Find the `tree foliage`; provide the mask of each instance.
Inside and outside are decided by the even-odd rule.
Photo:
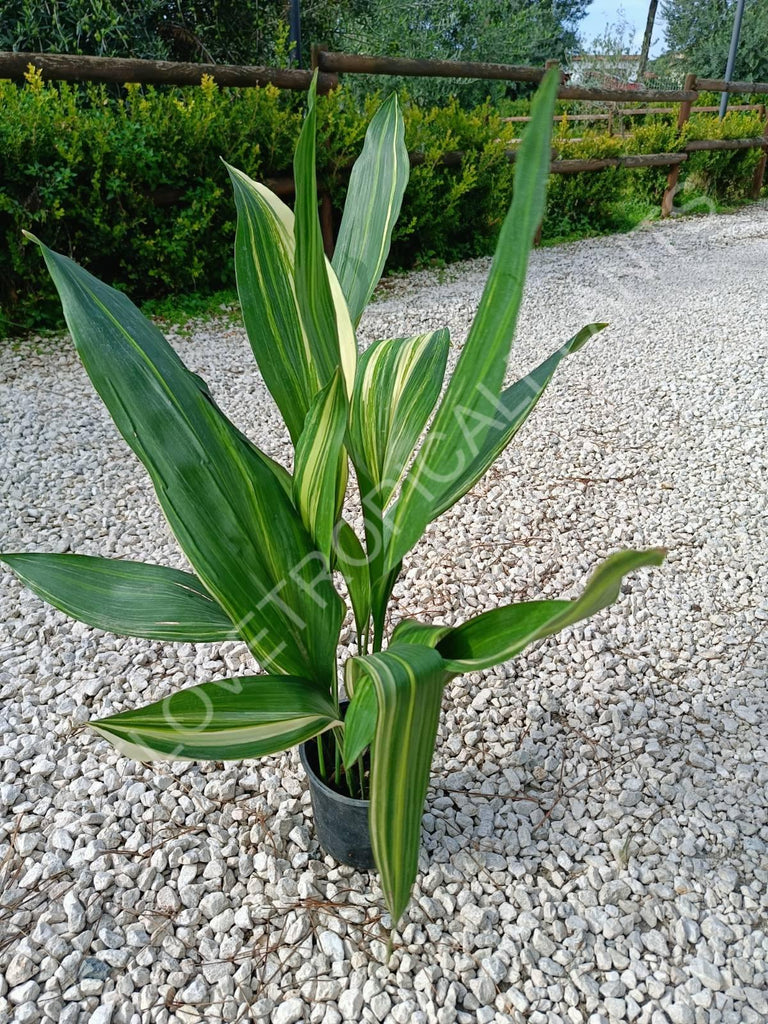
[[[549,60],[562,61],[578,47],[577,25],[589,6],[588,0],[417,0],[396,4],[383,0],[375,0],[366,6],[364,15],[340,27],[337,37],[346,50],[404,57],[540,65]],[[452,79],[410,80],[405,84],[414,97],[427,102],[444,102],[449,95],[458,95],[465,106],[480,103],[488,96],[513,95],[519,86],[499,82],[458,82]]]
[[[701,76],[721,78],[725,71],[737,0],[667,0],[662,4],[667,26],[667,41],[669,49],[682,52],[686,55],[688,67]],[[765,81],[768,77],[768,4],[763,0],[746,0],[739,45],[733,79],[747,81]]]
[[[168,0],[6,0],[0,27],[0,49],[36,52],[48,52],[240,64],[285,63],[288,47],[287,4],[282,0]],[[302,7],[303,33],[307,43],[327,36],[356,12],[357,4],[338,0],[306,0]]]
[[[286,64],[290,47],[286,0],[139,0],[6,0],[0,31],[0,49],[243,64]],[[561,60],[578,47],[577,24],[587,11],[588,0],[410,0],[395,5],[386,0],[302,0],[302,63],[308,66],[312,42],[351,52],[440,59],[471,60],[540,65],[548,59]],[[490,92],[494,97],[515,90],[501,83],[458,83],[453,80],[408,80],[409,91],[422,101],[443,102],[449,94],[459,93],[465,106],[481,102]],[[359,94],[380,86],[380,81],[358,80],[354,90]]]

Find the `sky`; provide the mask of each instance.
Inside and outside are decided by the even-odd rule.
[[[648,0],[625,0],[619,3],[611,3],[606,0],[593,0],[584,19],[579,22],[579,33],[588,43],[602,33],[607,23],[615,24],[622,9],[625,18],[635,29],[635,52],[639,52],[645,27],[648,11]],[[657,56],[664,51],[664,28],[660,3],[655,21],[651,51],[651,56]]]

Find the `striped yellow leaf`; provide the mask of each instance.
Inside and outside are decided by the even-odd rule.
[[[367,483],[366,502],[375,501],[380,508],[385,508],[396,488],[437,399],[442,385],[449,345],[449,334],[446,328],[414,337],[391,339],[374,343],[360,357],[350,411],[350,446],[353,463]]]
[[[337,370],[328,383],[316,396],[306,418],[303,431],[297,443],[293,483],[294,502],[308,531],[313,538],[318,549],[330,564],[333,535],[338,509],[337,483],[341,458],[346,470],[346,457],[343,445],[347,424],[347,403],[341,371]],[[346,472],[341,475],[346,482]]]
[[[342,367],[349,395],[353,385],[357,354],[355,336],[348,308],[336,275],[324,253],[318,210],[318,200],[315,167],[316,145],[316,76],[308,93],[308,108],[294,156],[294,175],[296,192],[294,233],[295,241],[295,263],[294,272],[297,298],[303,324],[308,337],[314,363],[321,384],[326,384],[338,366]]]
[[[349,447],[362,495],[367,549],[370,557],[371,597],[377,647],[380,641],[386,607],[398,572],[385,567],[386,547],[384,511],[404,472],[441,390],[449,344],[448,330],[440,330],[410,338],[391,339],[375,343],[364,352],[359,361],[350,413]]]
[[[246,329],[259,369],[285,421],[294,444],[300,435],[306,415],[319,384],[308,339],[300,320],[293,278],[293,258],[292,213],[289,220],[269,198],[270,192],[233,167],[228,168],[233,185],[238,216],[235,249],[235,265],[238,289]]]
[[[371,594],[370,577],[367,556],[358,537],[348,523],[342,520],[336,523],[334,534],[334,543],[335,565],[342,573],[346,582],[354,614],[356,629],[359,636],[367,634],[371,612]]]
[[[228,616],[262,665],[272,671],[335,683],[336,645],[344,607],[327,574],[318,576],[323,562],[285,489],[284,475],[230,423],[218,408],[203,381],[188,370],[157,328],[121,293],[103,284],[67,258],[41,246],[48,267],[61,298],[65,316],[83,364],[123,437],[148,470],[166,518],[200,581]]]
[[[347,671],[347,694],[351,699],[344,720],[344,735],[343,758],[345,767],[348,773],[372,742],[374,737],[378,710],[376,692],[369,675],[362,675],[353,689],[350,683],[350,673]]]
[[[389,518],[386,568],[392,568],[418,540],[431,519],[436,494],[448,482],[461,476],[478,455],[493,423],[510,352],[525,279],[529,252],[537,228],[543,216],[550,154],[553,112],[560,75],[558,68],[548,71],[532,102],[531,117],[516,159],[513,201],[501,231],[491,270],[475,317],[457,365],[425,441],[403,485],[402,492]]]
[[[371,782],[369,819],[372,847],[388,909],[395,927],[409,902],[411,889],[417,872],[422,819],[438,725],[441,698],[446,677],[441,656],[433,649],[418,645],[403,644],[390,646],[385,652],[352,659],[347,670],[354,686],[366,675],[375,688],[378,710],[371,752]]]
[[[235,639],[239,636],[230,620],[193,574],[162,566],[125,560],[68,554],[40,553],[2,553],[0,560],[5,561],[31,590],[45,601],[74,618],[91,626],[123,636],[134,636],[157,640],[187,642],[210,642]]]
[[[546,360],[523,378],[504,390],[497,401],[493,421],[478,453],[462,470],[457,476],[453,476],[444,484],[438,481],[430,488],[433,492],[430,518],[434,519],[449,508],[477,483],[511,441],[536,406],[554,375],[561,361],[568,355],[579,350],[593,336],[608,325],[603,323],[595,323],[585,327]]]
[[[454,628],[424,624],[408,620],[398,625],[392,639],[395,644],[434,645],[444,661],[446,670],[454,675],[491,667],[514,657],[530,644],[591,616],[613,603],[619,596],[623,577],[641,568],[661,565],[667,553],[662,547],[638,551],[628,550],[615,553],[602,562],[590,578],[581,596],[575,600],[555,600],[524,602],[504,606],[479,615]]]
[[[393,229],[399,214],[409,175],[409,160],[404,138],[404,124],[396,96],[394,92],[381,106],[368,126],[362,152],[352,168],[345,205],[332,262],[348,304],[352,321],[356,326],[380,277],[389,251]]]
[[[237,760],[254,758],[288,749],[340,723],[338,712],[325,687],[310,680],[283,675],[265,676],[237,677],[193,686],[140,709],[122,712],[90,723],[91,727],[111,742],[125,756],[137,761],[168,760]]]
[[[246,197],[241,203],[249,214],[255,207],[258,211],[267,210],[272,214],[273,230],[277,232],[280,249],[279,255],[284,254],[297,318],[301,321],[296,293],[295,272],[295,217],[293,211],[273,192],[263,184],[253,180],[241,171],[227,165],[235,187],[236,203],[238,191]],[[338,358],[343,370],[347,393],[351,394],[355,373],[357,354],[355,334],[341,286],[329,260],[324,258],[334,312],[336,333],[338,337]],[[246,290],[252,288],[265,288],[269,282],[257,264],[251,267],[248,262],[258,255],[250,256],[244,243],[245,254],[239,254],[236,240],[236,271],[243,281],[241,299],[245,318],[246,314],[244,296],[254,311],[253,335],[262,339],[268,326],[255,323],[259,303]],[[301,322],[302,348],[294,342],[293,350],[300,361],[308,360],[314,385],[310,399],[318,388],[318,366],[312,352],[305,328]],[[279,354],[287,347],[285,341],[278,339]],[[295,367],[287,367],[288,374],[295,374]],[[250,237],[243,226],[243,239]],[[243,260],[243,268],[238,270],[238,260]],[[266,381],[273,395],[277,399],[270,382]],[[248,226],[247,230],[256,236],[257,232]],[[263,253],[258,260],[268,259]],[[273,319],[276,313],[270,312],[268,316]],[[269,299],[268,287],[264,298]],[[238,216],[238,233],[241,226]],[[251,333],[246,319],[246,329]],[[276,355],[269,354],[274,361]]]

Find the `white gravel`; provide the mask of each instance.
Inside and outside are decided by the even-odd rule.
[[[79,726],[84,720],[160,697],[180,685],[253,669],[241,645],[171,646],[100,634],[51,611],[7,574],[0,579],[4,623],[0,662],[0,930],[0,1021],[133,1024],[210,1021],[576,1024],[758,1024],[768,1021],[768,797],[766,473],[768,205],[731,215],[655,225],[626,235],[535,252],[513,369],[523,372],[589,320],[610,319],[612,327],[571,358],[517,442],[476,491],[430,529],[397,590],[397,614],[457,618],[512,598],[571,595],[600,557],[622,546],[664,544],[671,550],[665,567],[632,576],[618,605],[500,669],[459,679],[447,691],[425,822],[422,870],[395,956],[383,966],[377,882],[322,858],[313,835],[306,789],[296,753],[233,766],[137,765]],[[143,473],[115,432],[67,343],[3,347],[2,546],[134,557],[182,565]],[[270,453],[285,458],[286,444],[240,330],[208,323],[177,343],[188,364],[207,378],[221,403]],[[389,282],[364,322],[367,338],[448,325],[459,343],[476,305],[488,263],[474,262],[441,274],[422,273]]]

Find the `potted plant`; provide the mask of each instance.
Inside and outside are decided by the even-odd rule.
[[[402,563],[429,523],[473,488],[537,404],[561,360],[581,347],[603,324],[582,329],[523,380],[503,388],[532,239],[543,214],[558,71],[550,71],[533,101],[532,119],[518,153],[514,194],[481,301],[454,372],[441,396],[449,339],[445,330],[380,341],[358,354],[354,330],[380,276],[409,174],[403,124],[395,95],[386,100],[370,123],[361,155],[354,166],[333,261],[323,254],[317,207],[315,168],[316,105],[313,87],[295,156],[296,203],[294,213],[262,185],[230,167],[238,216],[234,259],[246,330],[260,371],[283,416],[296,452],[291,473],[266,456],[223,415],[203,380],[189,371],[161,333],[126,297],[39,242],[79,355],[120,432],[147,469],[166,517],[193,571],[72,554],[10,553],[1,556],[33,591],[74,618],[111,632],[166,641],[207,642],[238,638],[246,643],[264,673],[195,685],[150,705],[94,721],[93,728],[133,759],[254,759],[312,739],[317,772],[327,787],[369,802],[370,844],[394,927],[406,908],[417,869],[421,822],[444,687],[453,676],[502,663],[530,644],[602,609],[617,597],[625,573],[663,561],[662,549],[618,552],[600,564],[579,599],[516,603],[470,618],[457,627],[405,620],[387,637],[387,606]],[[336,647],[347,608],[338,588],[343,577],[356,628],[357,652],[342,668],[349,710],[342,712]],[[362,540],[343,516],[351,461],[362,507]]]

